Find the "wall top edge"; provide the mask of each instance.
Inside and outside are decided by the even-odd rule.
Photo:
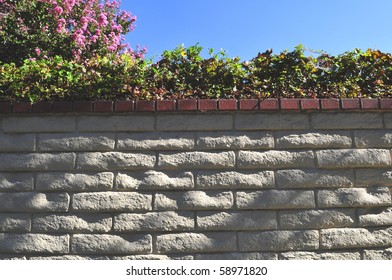
[[[392,99],[366,98],[349,98],[345,99],[266,99],[262,100],[254,99],[193,99],[171,100],[128,100],[106,101],[69,101],[39,102],[35,103],[27,102],[0,102],[0,114],[49,113],[116,113],[139,112],[173,112],[238,111],[307,111],[322,110],[320,111],[337,110],[345,111],[354,110],[392,110]]]

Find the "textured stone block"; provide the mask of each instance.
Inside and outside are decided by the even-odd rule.
[[[49,171],[66,170],[70,170],[74,168],[76,155],[72,153],[50,154],[23,154],[17,153],[13,154],[7,153],[9,154],[0,154],[0,171]]]
[[[43,173],[37,175],[36,184],[36,189],[42,191],[82,191],[111,190],[113,183],[113,173],[107,172],[101,172],[103,173],[89,174],[60,173]]]
[[[109,257],[105,256],[89,256],[69,255],[62,255],[60,256],[43,256],[33,257],[29,257],[29,260],[47,260],[52,261],[63,260],[61,261],[68,260],[75,261],[94,260],[110,260]]]
[[[120,150],[189,150],[194,148],[195,144],[194,133],[192,132],[146,132],[144,133],[120,133],[118,136],[118,140],[117,149]]]
[[[273,150],[271,151],[262,152],[248,151],[240,151],[238,157],[238,164],[239,168],[257,169],[260,168],[311,168],[315,166],[315,162],[314,155],[312,151],[291,152],[287,151],[277,151]]]
[[[201,132],[197,134],[197,148],[202,149],[266,149],[274,147],[274,139],[272,133],[260,132],[254,132],[250,131],[245,133],[246,132],[234,131],[223,131],[221,132]]]
[[[61,214],[47,214],[38,214],[34,216],[32,223],[33,230],[37,232],[62,232],[67,233],[71,232],[75,233],[79,232],[109,232],[112,227],[112,219],[110,215],[104,214],[96,214],[92,215],[84,214],[80,214],[76,215],[72,214],[65,215]]]
[[[150,235],[120,235],[98,234],[74,234],[72,240],[71,245],[71,249],[73,253],[80,254],[129,254],[150,253],[152,250],[152,239]]]
[[[130,114],[132,115],[123,115],[101,116],[79,116],[77,125],[78,131],[94,132],[98,132],[131,131],[152,131],[154,128],[154,115]]]
[[[370,230],[362,228],[353,228],[331,229],[327,229],[321,230],[321,248],[328,249],[356,248],[384,247],[392,246],[392,227],[386,229],[382,229]]]
[[[323,228],[344,227],[348,227],[353,225],[355,220],[354,215],[354,210],[307,210],[305,211],[283,211],[279,213],[280,225],[281,229],[319,229]]]
[[[361,260],[361,256],[359,252],[327,252],[323,253],[315,252],[283,252],[285,253],[281,253],[279,259],[282,260]]]
[[[318,249],[319,245],[319,235],[318,231],[314,230],[310,230],[306,231],[276,231],[254,232],[240,232],[238,235],[239,251],[269,251],[276,252],[280,251],[299,250],[313,250]]]
[[[369,169],[368,169],[359,169],[355,171],[356,175],[356,184],[354,185],[361,187],[376,187],[385,186],[387,187],[392,186],[392,170]]]
[[[217,253],[213,254],[197,254],[195,257],[196,260],[278,260],[278,254],[274,253],[221,253],[215,254]]]
[[[73,210],[80,211],[99,212],[106,211],[143,211],[152,209],[152,195],[148,194],[144,194],[128,192],[98,192],[96,193],[78,193],[73,195]]]
[[[355,144],[357,148],[391,148],[392,146],[392,131],[378,130],[363,130],[359,131],[354,131]]]
[[[116,178],[116,189],[135,190],[137,189],[142,190],[156,190],[193,189],[194,185],[193,174],[190,172],[173,172],[165,173],[152,170],[143,173],[119,173]]]
[[[0,133],[0,152],[30,152],[35,150],[35,135],[33,134],[6,134]]]
[[[148,255],[140,255],[120,256],[115,256],[110,259],[115,260],[137,260],[141,261],[150,260],[192,260],[194,259],[193,256],[189,255],[180,255],[178,256],[174,255],[167,256],[169,255],[162,255],[150,254]]]
[[[304,114],[294,113],[286,113],[282,114],[278,113],[269,114],[259,113],[256,114],[252,113],[238,113],[235,117],[235,128],[238,130],[286,130],[309,129],[309,120],[308,115]]]
[[[361,188],[345,188],[334,190],[322,190],[318,192],[318,203],[319,207],[325,208],[336,207],[368,207],[383,206],[392,205],[391,196],[389,189],[385,187],[381,187],[377,188],[373,188],[369,189]]]
[[[331,113],[313,113],[311,117],[311,124],[314,129],[368,129],[383,128],[383,120],[381,114],[371,113],[359,113],[355,112],[349,113],[339,113],[333,112]]]
[[[390,208],[372,209],[364,209],[359,211],[359,225],[363,227],[376,226],[388,226],[392,225],[392,207],[388,207]]]
[[[187,192],[173,192],[157,193],[155,197],[155,202],[154,209],[159,210],[205,210],[226,209],[230,209],[233,204],[233,194],[230,192],[215,192],[193,191],[189,191]]]
[[[322,168],[350,168],[383,167],[387,167],[391,165],[391,156],[389,150],[377,149],[342,149],[340,150],[324,150],[316,152],[317,156],[318,166]]]
[[[186,168],[197,169],[214,169],[231,167],[235,167],[235,156],[234,152],[230,151],[228,152],[195,152],[173,153],[160,153],[158,159],[158,167],[164,169],[181,169]]]
[[[276,180],[276,184],[278,188],[333,188],[350,187],[354,186],[354,171],[340,171],[318,170],[314,169],[308,170],[290,169],[288,170],[280,170],[276,171],[275,176]]]
[[[236,245],[236,237],[235,233],[174,233],[176,234],[157,235],[157,249],[159,253],[171,253],[182,252],[186,253],[195,252],[216,252],[235,251],[237,246]]]
[[[159,114],[157,117],[157,129],[164,131],[210,131],[225,130],[229,130],[233,129],[233,116],[229,114],[214,114],[205,113],[201,114]]]
[[[174,172],[165,173],[152,170],[143,173],[119,173],[116,178],[116,188],[123,190],[137,190],[135,189],[144,190],[165,190],[163,189],[171,190],[186,189],[190,189],[194,188],[194,178],[191,172]]]
[[[289,209],[314,208],[315,206],[314,191],[287,190],[282,191],[278,190],[267,190],[265,191],[243,192],[237,192],[237,207],[240,209]]]
[[[275,186],[274,177],[274,173],[271,171],[263,171],[255,173],[245,172],[247,173],[243,173],[233,171],[219,172],[204,171],[198,173],[196,181],[197,187],[201,189],[228,189],[259,188],[271,188]]]
[[[350,148],[352,144],[351,136],[349,132],[342,132],[333,131],[329,132],[277,132],[276,147],[285,149],[294,148],[318,148],[316,149],[325,148]]]
[[[11,232],[26,231],[30,231],[31,227],[30,219],[30,215],[28,214],[22,214],[0,213],[0,232]]]
[[[364,260],[392,260],[392,248],[386,248],[388,249],[376,250],[364,250]]]
[[[57,132],[70,132],[75,131],[75,117],[71,116],[19,116],[15,117],[9,117],[3,119],[3,131],[7,133],[18,133],[41,132],[48,132],[52,133]]]
[[[113,150],[115,146],[115,141],[113,133],[103,133],[97,134],[89,133],[67,133],[65,134],[40,134],[38,140],[38,150],[43,151],[104,151]]]
[[[110,171],[115,170],[132,170],[153,168],[155,165],[156,158],[155,154],[149,153],[140,154],[138,153],[132,153],[110,152],[106,152],[104,153],[84,153],[78,155],[78,159],[77,168],[80,170],[106,170]]]
[[[22,193],[0,193],[0,211],[9,212],[28,212],[32,211],[37,212],[62,212],[68,210],[69,204],[70,199],[68,194],[64,193],[47,194],[43,193],[27,192]]]
[[[69,235],[54,236],[45,234],[33,234],[29,233],[25,234],[8,234],[0,233],[0,253],[53,253],[69,253]]]
[[[145,231],[149,232],[154,231],[178,231],[193,230],[195,226],[194,218],[194,214],[191,212],[176,212],[168,211],[166,212],[158,212],[138,214],[139,213],[126,213],[115,216],[114,225],[114,230],[120,232]]]
[[[231,211],[227,212],[216,212],[204,211],[197,213],[197,229],[203,231],[230,230],[269,230],[277,228],[277,213],[270,211],[247,211],[235,212]]]
[[[0,191],[26,191],[33,190],[34,186],[33,174],[23,173],[0,173]]]

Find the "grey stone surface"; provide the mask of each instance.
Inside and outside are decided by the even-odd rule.
[[[175,256],[169,255],[171,256],[165,255],[149,254],[151,255],[141,255],[121,256],[115,256],[111,259],[116,260],[137,260],[141,261],[146,260],[192,260],[194,259],[193,256],[189,255],[178,256],[174,255]]]
[[[257,188],[255,189],[264,188],[271,188],[275,186],[274,176],[274,172],[270,171],[252,172],[245,172],[227,171],[221,172],[207,171],[198,172],[196,182],[197,188],[202,189],[236,189]]]
[[[207,192],[201,191],[188,191],[186,192],[173,192],[157,193],[155,196],[155,202],[154,209],[157,210],[207,210],[226,209],[230,209],[233,205],[233,194],[230,192],[225,192],[211,191]]]
[[[285,129],[289,130],[308,129],[309,127],[309,119],[308,115],[304,114],[292,113],[283,113],[285,114],[275,112],[270,114],[266,113],[241,113],[243,112],[235,114],[235,129],[240,130],[281,130]]]
[[[275,231],[253,232],[241,232],[238,234],[239,250],[242,251],[254,251],[259,250],[276,252],[294,250],[292,251],[307,250],[314,250],[319,248],[319,235],[318,231],[314,230],[310,230],[306,231]]]
[[[34,182],[33,175],[30,173],[0,173],[0,191],[29,191],[33,190],[34,186]]]
[[[157,130],[164,131],[208,131],[227,130],[231,130],[233,127],[233,116],[229,114],[224,114],[199,113],[195,114],[159,114],[157,117]]]
[[[197,254],[195,257],[196,260],[278,260],[278,254],[274,253],[221,253],[219,254]]]
[[[202,231],[231,230],[269,230],[277,228],[277,213],[272,211],[238,211],[218,212],[205,211],[197,213],[197,229]]]
[[[319,207],[325,208],[336,207],[357,207],[392,206],[391,194],[388,188],[384,187],[380,187],[378,188],[345,188],[334,190],[322,190],[318,192],[318,203]]]
[[[78,155],[77,170],[113,171],[111,170],[130,170],[149,169],[154,167],[156,160],[155,154],[151,153],[130,153],[112,152],[108,152],[100,153],[96,152],[94,153],[83,153]]]
[[[283,211],[279,212],[280,228],[285,229],[318,229],[336,227],[349,227],[354,225],[355,218],[354,215],[354,210],[348,209],[347,210],[319,210]]]
[[[88,193],[78,193],[73,195],[73,200],[72,209],[76,211],[98,212],[129,211],[143,211],[152,209],[152,194],[143,194],[135,192],[90,192],[92,193],[86,192]]]
[[[0,233],[0,253],[69,253],[69,235],[64,235],[56,236],[45,234],[34,234],[30,233],[22,234],[8,234]]]
[[[274,147],[274,139],[272,133],[262,132],[256,132],[250,131],[246,132],[236,131],[221,131],[217,132],[201,132],[197,134],[197,148],[200,149],[266,149]]]
[[[88,233],[93,232],[109,232],[112,227],[112,219],[110,215],[104,214],[90,214],[92,215],[84,214],[37,214],[33,216],[32,226],[33,230],[37,232],[51,232],[78,233],[84,232]]]
[[[392,226],[392,207],[387,208],[383,207],[384,208],[376,209],[378,208],[372,209],[364,209],[360,210],[358,215],[359,217],[359,225],[363,227],[378,226]]]
[[[19,133],[42,132],[52,132],[50,133],[59,132],[70,132],[75,131],[75,116],[16,116],[14,117],[7,117],[3,119],[3,131],[7,133]]]
[[[234,167],[235,165],[235,156],[234,152],[230,151],[226,152],[202,152],[196,151],[194,152],[172,153],[160,153],[158,159],[158,167],[162,169],[193,169],[214,169]]]
[[[326,150],[316,151],[318,166],[322,168],[350,168],[383,167],[387,167],[391,165],[391,158],[390,151],[383,149],[342,149],[338,150]]]
[[[392,260],[392,247],[390,248],[379,250],[364,250],[364,259],[367,260]]]
[[[190,172],[162,172],[152,170],[142,173],[119,173],[116,177],[116,189],[123,190],[169,190],[194,189],[194,175]]]
[[[115,137],[114,133],[101,133],[97,134],[91,133],[70,133],[60,134],[40,134],[38,138],[38,150],[41,151],[106,151],[113,150],[115,146]]]
[[[33,257],[29,257],[29,260],[46,260],[50,261],[65,260],[77,261],[90,260],[109,260],[109,257],[101,256],[89,256],[69,255],[62,255],[60,256],[43,256]]]
[[[351,136],[349,132],[339,131],[330,131],[312,132],[299,131],[295,132],[277,132],[276,147],[279,148],[285,149],[296,148],[350,148],[352,144]]]
[[[36,184],[36,189],[42,191],[85,191],[108,190],[112,189],[114,175],[110,172],[105,172],[93,174],[87,174],[63,173],[57,172],[55,173],[42,173],[37,175]]]
[[[31,152],[35,150],[35,135],[33,134],[4,134],[0,132],[0,152]]]
[[[157,249],[159,253],[193,252],[219,252],[236,251],[236,237],[235,233],[172,233],[174,234],[157,235]]]
[[[0,155],[0,171],[18,171],[16,172],[25,171],[49,171],[66,170],[70,170],[74,168],[76,155],[73,153],[47,154],[37,154],[33,153],[29,154],[13,153],[5,153]]]
[[[323,253],[315,252],[285,252],[280,254],[279,259],[282,260],[361,260],[361,254],[358,252],[321,252]]]
[[[30,231],[31,227],[30,216],[29,214],[22,214],[4,213],[0,213],[0,232],[11,232],[26,231]]]
[[[78,254],[131,254],[150,253],[152,250],[152,239],[150,235],[137,235],[133,234],[129,235],[120,235],[98,234],[74,234],[71,243],[71,252]]]
[[[146,132],[142,133],[118,133],[118,140],[117,149],[120,150],[189,150],[195,148],[195,137],[193,132]]]
[[[51,194],[31,192],[26,192],[22,193],[0,193],[0,211],[9,212],[60,212],[67,211],[69,207],[70,196],[66,193],[57,193]]]
[[[384,247],[392,247],[392,227],[385,229],[377,229],[373,230],[362,228],[353,228],[331,229],[327,229],[321,230],[321,247],[325,249],[359,248]]]
[[[392,146],[392,131],[380,130],[361,130],[357,131],[354,131],[355,146],[358,148],[391,148]]]
[[[378,169],[358,169],[354,172],[356,173],[356,184],[354,185],[361,187],[379,187],[383,186],[387,187],[392,186],[392,170]]]
[[[194,215],[192,212],[179,212],[167,211],[165,212],[156,212],[139,214],[137,213],[125,213],[115,216],[114,223],[114,227],[113,227],[115,231],[124,232],[147,231],[145,232],[158,231],[183,231],[187,230],[191,231],[195,228]]]
[[[330,188],[353,187],[354,185],[354,172],[350,170],[327,170],[309,169],[305,170],[295,169],[289,169],[287,170],[277,170],[275,174],[277,188]]]
[[[273,169],[282,168],[311,168],[315,166],[315,162],[314,155],[312,151],[302,151],[298,152],[280,151],[273,150],[264,152],[246,151],[240,151],[238,155],[238,167],[241,168],[253,169],[264,168],[275,168]]]
[[[314,129],[375,129],[383,127],[383,123],[382,114],[378,113],[359,113],[355,112],[349,113],[345,112],[339,113],[333,112],[329,113],[323,112],[325,113],[313,113],[311,117],[311,124]]]
[[[267,190],[265,191],[259,191],[237,192],[237,198],[236,196],[237,206],[240,209],[292,209],[311,208],[315,207],[314,191],[290,190]]]
[[[131,114],[126,115],[118,115],[96,116],[88,116],[86,115],[78,117],[77,123],[77,127],[78,131],[93,132],[117,132],[124,131],[122,132],[133,131],[152,131],[154,128],[154,115],[148,114],[149,115],[137,114],[138,115]]]

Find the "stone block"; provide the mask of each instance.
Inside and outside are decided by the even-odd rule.
[[[296,132],[277,132],[276,147],[284,149],[299,148],[318,148],[316,149],[325,148],[350,148],[352,144],[351,136],[349,132],[339,131],[331,131],[311,132],[300,131]]]
[[[392,247],[390,248],[378,250],[364,250],[364,260],[392,260]]]
[[[281,253],[279,259],[282,260],[361,260],[361,254],[358,252],[325,252],[321,253],[317,252],[283,252],[285,253]]]
[[[30,231],[31,227],[30,219],[30,215],[28,214],[22,214],[4,213],[0,213],[0,232],[11,232],[26,231]]]
[[[235,117],[235,128],[238,130],[296,130],[309,129],[309,119],[308,115],[304,114],[292,113],[275,113],[270,114],[266,113],[237,113]]]
[[[317,129],[370,129],[383,128],[383,119],[381,113],[359,113],[355,112],[349,113],[338,113],[334,112],[328,113],[312,113],[311,120],[312,128]]]
[[[38,138],[38,150],[41,151],[106,151],[113,150],[115,146],[115,138],[113,133],[102,133],[98,134],[90,133],[66,133],[64,134],[40,134]]]
[[[212,254],[197,254],[195,257],[196,260],[278,260],[278,254],[276,253],[214,253]]]
[[[0,133],[0,152],[31,152],[35,150],[35,135],[33,134],[6,134]]]
[[[115,115],[93,116],[81,116],[78,118],[77,125],[78,131],[91,132],[114,132],[141,131],[150,131],[154,130],[154,115],[134,114],[129,114],[125,115]]]
[[[0,253],[24,253],[28,254],[39,253],[69,253],[69,235],[64,235],[56,236],[44,234],[35,234],[31,233],[21,234],[10,234],[0,233]]]
[[[201,171],[203,172],[198,172],[196,182],[197,188],[202,189],[245,189],[249,188],[251,189],[268,188],[272,188],[275,186],[274,177],[274,172],[270,171],[252,172],[246,172],[226,171],[222,172],[206,171]]]
[[[69,170],[73,170],[75,163],[76,155],[72,153],[48,154],[37,154],[5,153],[0,155],[0,171],[15,171],[19,172],[24,171],[48,171]]]
[[[29,173],[0,173],[0,191],[29,191],[33,190],[34,186],[34,182],[33,175]]]
[[[118,140],[117,149],[120,150],[189,150],[195,148],[195,137],[193,132],[144,132],[140,133],[118,133]]]
[[[7,133],[20,133],[43,132],[48,132],[52,133],[57,132],[71,132],[75,131],[75,123],[76,125],[75,117],[71,116],[18,116],[14,117],[8,117],[3,119],[3,131]]]
[[[316,151],[318,166],[321,168],[355,168],[378,167],[389,167],[391,164],[391,156],[389,150],[379,149],[341,149],[337,150],[326,150]]]
[[[383,207],[384,208],[367,209],[363,209],[359,211],[359,225],[363,227],[380,226],[392,226],[392,207],[387,208]]]
[[[64,212],[68,210],[70,199],[69,195],[66,193],[55,193],[51,194],[31,192],[26,192],[22,193],[0,193],[0,211],[9,212]]]
[[[356,175],[356,183],[355,185],[359,187],[379,187],[383,186],[387,187],[392,186],[392,170],[368,169],[358,169],[355,171]]]
[[[197,148],[200,149],[266,149],[274,147],[274,139],[272,133],[262,132],[257,132],[251,131],[247,132],[235,131],[222,131],[217,132],[216,131],[212,132],[201,132],[197,133]]]
[[[354,131],[355,145],[358,148],[391,148],[392,146],[392,131],[380,130],[361,130],[357,131]]]
[[[206,131],[229,130],[233,130],[233,116],[229,114],[222,114],[220,113],[216,114],[204,113],[199,114],[159,114],[157,117],[157,130],[166,131]]]

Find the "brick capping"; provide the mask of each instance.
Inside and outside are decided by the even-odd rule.
[[[251,99],[222,99],[218,100],[214,99],[195,99],[173,100],[135,100],[99,101],[66,101],[44,102],[31,103],[29,102],[0,102],[0,114],[8,113],[32,113],[36,114],[51,113],[107,113],[114,112],[118,113],[135,112],[164,112],[187,111],[198,111],[203,112],[210,111],[276,111],[280,110],[284,111],[293,110],[300,111],[317,110],[321,111],[334,110],[392,110],[392,99],[379,99],[345,98],[343,99],[267,99],[263,100]]]

